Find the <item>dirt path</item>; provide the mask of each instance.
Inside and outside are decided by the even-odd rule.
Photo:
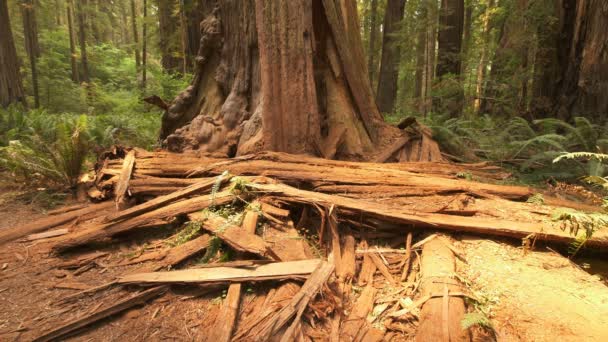
[[[468,264],[460,263],[461,272],[470,283],[479,296],[486,301],[493,314],[494,326],[497,332],[499,341],[608,341],[608,287],[599,279],[578,268],[565,258],[552,252],[532,251],[524,255],[523,250],[509,244],[470,237],[462,240],[457,246],[464,252]]]

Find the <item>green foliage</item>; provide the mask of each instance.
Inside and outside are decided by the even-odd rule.
[[[472,312],[464,315],[464,316],[461,322],[461,326],[463,330],[468,329],[475,326],[494,331],[494,328],[491,321],[486,315],[481,312]]]
[[[528,198],[526,202],[529,203],[540,205],[544,204],[544,198],[543,194],[539,193],[535,193],[535,194]]]
[[[569,253],[572,257],[576,255],[585,244],[593,235],[597,230],[608,227],[608,214],[602,213],[585,213],[570,209],[557,210],[553,215],[553,220],[561,222],[562,229],[567,230],[577,239],[569,246]],[[582,231],[582,235],[578,233]]]
[[[200,232],[202,228],[202,223],[195,221],[193,222],[189,222],[185,225],[183,229],[180,230],[172,240],[171,243],[172,246],[176,246],[181,245],[191,240],[200,235]]]

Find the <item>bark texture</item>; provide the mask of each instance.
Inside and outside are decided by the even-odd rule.
[[[38,41],[38,33],[35,14],[35,5],[33,0],[23,0],[21,3],[21,10],[23,22],[24,34],[26,51],[28,55],[30,63],[32,83],[33,93],[35,102],[34,107],[38,108],[40,104],[37,68],[36,60],[40,55],[40,49]]]
[[[464,94],[462,86],[460,82],[462,41],[464,18],[464,0],[442,0],[439,18],[438,49],[437,77],[440,81],[443,95],[434,101],[434,105],[437,111],[445,112],[449,112],[451,116],[459,116],[462,111]]]
[[[0,106],[6,107],[12,103],[16,103],[20,102],[25,104],[25,96],[20,73],[19,72],[19,62],[17,56],[12,33],[8,9],[6,1],[1,1],[0,6],[0,36],[2,37],[0,40]]]
[[[177,37],[174,33],[179,26],[179,19],[175,14],[177,7],[177,2],[172,0],[158,0],[159,40],[159,48],[161,52],[161,63],[164,69],[170,72],[178,72],[182,70],[179,46],[177,41]]]
[[[398,71],[400,56],[400,49],[398,45],[398,37],[395,36],[399,28],[399,24],[403,18],[406,0],[388,0],[385,12],[381,64],[377,92],[377,101],[379,110],[383,113],[389,113],[393,111],[397,92]]]
[[[555,111],[561,119],[569,120],[576,116],[584,116],[606,122],[608,111],[608,59],[608,40],[605,35],[608,30],[608,2],[601,0],[562,0],[561,18],[562,28],[557,45],[559,70],[561,70],[561,76],[557,82],[554,98],[556,104]]]
[[[70,53],[71,76],[72,82],[79,83],[79,76],[77,59],[76,46],[76,40],[74,32],[74,24],[73,20],[74,6],[72,0],[68,0],[66,5],[67,17],[68,29],[69,33]]]
[[[373,89],[374,76],[376,68],[375,54],[376,46],[376,38],[378,30],[377,24],[378,0],[371,0],[370,9],[369,39],[368,58],[368,68],[370,83]]]
[[[198,150],[221,153],[228,156],[241,155],[261,150],[269,150],[352,159],[357,159],[371,150],[378,137],[394,137],[395,131],[383,125],[372,95],[360,36],[355,2],[350,0],[278,1],[246,0],[218,2],[207,0],[199,4],[198,13],[203,19],[200,24],[200,41],[193,80],[190,86],[172,102],[163,118],[161,136],[166,146],[173,151]]]

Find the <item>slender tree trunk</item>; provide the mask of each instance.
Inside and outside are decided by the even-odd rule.
[[[369,77],[371,83],[372,89],[374,82],[376,69],[375,54],[376,48],[377,24],[377,14],[378,0],[371,0],[370,14],[369,37],[368,69]]]
[[[535,117],[544,118],[550,117],[554,115],[553,110],[554,103],[553,101],[556,97],[556,87],[560,74],[561,67],[559,64],[558,53],[562,48],[558,47],[560,33],[562,29],[564,15],[561,0],[554,2],[551,14],[537,24],[536,30],[537,34],[537,43],[536,54],[534,58],[534,69],[532,89],[532,96],[530,100],[530,110]]]
[[[25,95],[19,70],[19,62],[16,51],[11,28],[9,15],[7,1],[0,1],[0,37],[2,37],[0,40],[0,106],[4,108],[13,103],[21,103],[26,106]]]
[[[388,0],[385,12],[382,52],[379,79],[378,78],[377,102],[379,110],[383,113],[389,113],[394,110],[399,69],[400,51],[398,44],[398,39],[395,35],[399,28],[399,24],[403,18],[406,0]]]
[[[440,81],[443,92],[442,98],[437,98],[434,104],[436,111],[449,113],[451,117],[457,117],[462,113],[464,96],[461,79],[461,56],[464,18],[464,0],[442,0],[439,19],[440,27],[438,37],[438,51],[437,76]]]
[[[55,22],[56,26],[59,27],[62,25],[62,14],[61,16],[62,11],[58,10],[60,9],[64,6],[62,6],[62,1],[60,0],[55,0],[55,15],[56,13]]]
[[[436,52],[437,46],[438,14],[437,1],[431,0],[425,3],[427,10],[427,47],[425,59],[426,59],[425,86],[425,90],[426,98],[425,102],[424,115],[431,109],[433,98],[431,88],[435,78],[436,70]]]
[[[79,76],[77,59],[76,48],[76,41],[74,32],[73,13],[74,13],[73,6],[73,0],[67,0],[66,8],[67,14],[67,18],[69,35],[70,51],[71,73],[71,77],[72,81],[78,83],[79,81]]]
[[[142,89],[145,93],[147,78],[147,0],[143,0],[143,12],[142,35]]]
[[[490,21],[494,6],[494,0],[489,0],[484,14],[483,20],[482,43],[480,48],[481,52],[478,66],[477,70],[476,89],[476,97],[474,103],[474,112],[479,114],[480,106],[482,101],[483,93],[483,86],[487,65],[488,55],[491,33]]]
[[[121,18],[121,36],[122,40],[121,41],[123,45],[127,45],[131,44],[131,42],[128,24],[128,14],[125,3],[126,0],[118,0],[120,8]]]
[[[425,87],[424,83],[425,79],[426,64],[425,63],[427,44],[426,37],[427,39],[427,5],[421,1],[418,12],[418,25],[417,30],[418,32],[416,46],[416,59],[415,82],[414,97],[418,102],[417,104],[420,111],[422,111],[425,97]]]
[[[131,18],[133,38],[134,52],[137,70],[139,70],[141,65],[139,50],[139,42],[137,26],[136,22],[137,18],[137,14],[135,0],[130,0],[131,6]]]
[[[79,35],[81,58],[82,74],[81,80],[87,84],[88,89],[90,81],[88,63],[88,58],[86,48],[86,43],[85,14],[84,9],[87,5],[87,0],[77,0],[78,8],[77,7],[78,16]]]
[[[34,2],[33,0],[21,0],[21,10],[23,22],[25,42],[26,51],[28,55],[30,63],[32,81],[32,85],[35,104],[34,105],[36,109],[40,106],[39,89],[37,69],[37,65],[36,62],[40,52],[38,41],[38,37],[35,13]]]
[[[181,60],[178,56],[179,51],[176,48],[175,37],[176,29],[179,25],[177,18],[173,15],[175,7],[173,0],[158,0],[159,39],[159,48],[161,52],[161,63],[164,70],[171,72],[180,72],[179,68]]]
[[[188,49],[189,43],[188,45],[187,23],[185,13],[185,7],[184,0],[179,0],[180,5],[179,9],[180,15],[180,37],[182,56],[182,73],[185,74],[188,72],[188,60],[189,58]]]

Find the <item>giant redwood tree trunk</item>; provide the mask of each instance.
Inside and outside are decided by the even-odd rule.
[[[315,155],[331,158],[362,159],[374,153],[374,147],[394,138],[399,134],[398,130],[383,123],[375,104],[369,82],[359,31],[356,4],[354,0],[232,0],[220,1],[204,0],[199,8],[204,19],[200,24],[201,37],[193,83],[170,104],[163,118],[161,136],[167,148],[174,151],[193,150],[223,153],[231,156],[266,150]]]
[[[608,30],[608,6],[605,0],[560,0],[562,4],[561,16],[562,28],[559,39],[556,43],[558,54],[558,63],[561,74],[555,87],[554,97],[555,111],[560,118],[568,120],[575,116],[584,116],[605,122],[608,115],[608,42],[606,34]]]
[[[19,62],[17,56],[10,23],[7,1],[0,1],[0,107],[6,107],[12,103],[20,102],[25,104],[25,96],[20,73],[19,72]]]
[[[448,112],[452,117],[456,117],[460,115],[463,109],[464,93],[460,80],[461,72],[461,54],[464,18],[464,0],[441,0],[441,4],[439,20],[437,74],[440,84],[442,95],[434,100],[434,106],[437,112]]]

